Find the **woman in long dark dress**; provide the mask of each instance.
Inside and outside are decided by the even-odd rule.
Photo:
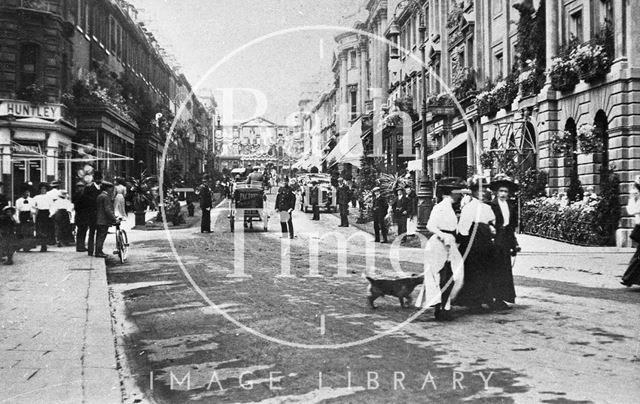
[[[494,212],[488,204],[483,203],[480,199],[481,178],[473,177],[467,182],[472,195],[470,201],[463,206],[458,225],[458,238],[460,243],[459,250],[464,259],[464,285],[453,303],[456,305],[469,307],[472,312],[478,313],[483,311],[482,305],[492,303],[490,293],[491,272],[494,266],[493,243],[494,225],[496,218]]]
[[[627,269],[622,278],[621,284],[629,287],[635,284],[640,285],[640,239],[638,240],[634,240],[638,245],[637,249],[632,258]],[[640,176],[637,176],[634,183],[634,188],[631,194],[626,208],[629,215],[634,215],[634,219],[635,227],[633,233],[640,234]]]
[[[515,303],[516,296],[513,278],[511,259],[520,249],[515,235],[515,231],[518,224],[518,216],[516,207],[509,202],[509,195],[517,191],[518,187],[507,175],[498,174],[490,184],[491,189],[497,194],[495,198],[490,204],[496,218],[496,233],[494,243],[494,263],[491,280],[491,296],[493,300],[490,305],[494,309],[498,310],[509,309],[508,303]]]

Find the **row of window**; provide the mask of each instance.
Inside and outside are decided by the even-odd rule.
[[[95,39],[110,53],[115,56],[123,63],[142,75],[161,92],[169,95],[170,74],[165,70],[160,62],[147,50],[149,45],[139,39],[140,33],[125,29],[119,19],[108,11],[108,6],[102,3],[85,0],[71,0],[71,6],[69,11],[75,21],[77,27],[91,39]]]

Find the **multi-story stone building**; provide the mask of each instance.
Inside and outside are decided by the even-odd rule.
[[[124,0],[5,0],[0,3],[0,95],[0,146],[2,150],[2,177],[6,192],[14,199],[22,183],[59,180],[69,189],[79,166],[89,161],[109,177],[130,175],[142,168],[157,174],[165,135],[153,121],[158,112],[167,117],[177,112],[176,89],[185,82],[165,61],[153,36],[137,19],[137,10]]]
[[[383,112],[373,105],[374,114],[391,115],[403,112],[411,116],[413,148],[418,159],[413,164],[399,155],[408,151],[398,143],[398,123],[382,122],[384,169],[401,173],[408,169],[420,169],[424,147],[428,148],[428,162],[434,177],[445,176],[465,177],[472,173],[496,174],[508,160],[521,171],[532,169],[548,173],[548,192],[568,192],[578,184],[597,193],[606,174],[601,169],[611,167],[621,180],[622,204],[640,165],[640,137],[635,134],[640,126],[635,93],[640,78],[637,74],[640,55],[638,49],[639,27],[633,22],[640,17],[640,2],[621,0],[568,0],[560,2],[548,0],[369,0],[366,5],[370,13],[367,22],[356,26],[378,36],[381,32],[398,47],[380,46],[372,37],[366,42],[364,62],[359,82],[371,87],[388,88],[388,94],[381,95]],[[618,244],[629,244],[625,237],[631,226],[630,217],[619,222]],[[427,145],[421,145],[423,99],[426,105]],[[340,104],[347,96],[337,79],[335,88]],[[363,102],[375,100],[370,91],[364,91]],[[388,66],[388,73],[380,75],[376,66]],[[342,34],[336,48],[341,49],[340,39],[356,35]],[[423,84],[422,65],[427,69]]]

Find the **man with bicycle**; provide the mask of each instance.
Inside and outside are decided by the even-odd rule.
[[[116,217],[114,211],[113,197],[114,189],[114,184],[107,182],[102,182],[101,191],[97,198],[96,224],[97,230],[95,250],[95,257],[100,258],[106,258],[107,256],[103,251],[103,247],[107,236],[109,227],[122,220]]]

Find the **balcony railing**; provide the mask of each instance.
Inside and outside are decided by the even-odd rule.
[[[60,14],[60,2],[56,0],[20,0],[18,5],[20,8],[32,10],[40,12]]]

